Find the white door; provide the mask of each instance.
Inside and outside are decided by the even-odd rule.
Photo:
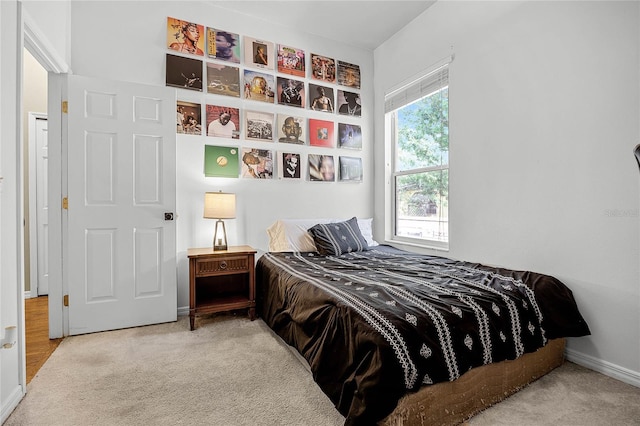
[[[66,261],[69,301],[69,334],[73,335],[177,320],[176,249],[174,213],[175,209],[175,110],[176,100],[175,89],[120,82],[107,81],[78,76],[69,76],[68,83],[67,149],[68,189],[68,255]]]
[[[35,255],[31,257],[31,292],[38,296],[48,295],[48,224],[48,151],[47,116],[38,113],[30,123],[29,133],[34,135],[33,153],[34,160],[31,165],[34,169],[30,171],[36,187],[31,186],[31,191],[35,190],[35,197],[30,198],[36,202],[30,207],[35,221],[30,222],[36,226],[31,228],[35,235],[35,239],[30,240],[32,245],[31,250]]]

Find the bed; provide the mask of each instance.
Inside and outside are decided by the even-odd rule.
[[[410,252],[375,243],[369,234],[371,225],[353,218],[345,221],[323,221],[307,228],[308,222],[296,222],[297,235],[277,222],[269,229],[270,251],[259,258],[256,267],[257,301],[258,313],[269,326],[307,362],[315,381],[345,417],[345,425],[366,425],[457,424],[563,363],[564,338],[589,335],[589,329],[577,307],[571,291],[560,281],[550,276],[526,271],[518,271]]]

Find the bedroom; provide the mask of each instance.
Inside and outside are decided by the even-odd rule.
[[[364,180],[361,184],[261,182],[204,178],[198,167],[205,136],[196,141],[187,135],[178,138],[177,214],[178,314],[185,314],[188,304],[186,249],[209,245],[214,224],[201,218],[202,193],[211,189],[237,193],[239,217],[227,223],[231,244],[247,244],[266,250],[266,226],[283,217],[315,218],[336,216],[333,205],[349,206],[348,215],[374,217],[376,239],[384,240],[385,196],[383,121],[380,116],[385,91],[454,52],[451,86],[451,242],[446,256],[548,273],[562,279],[573,291],[593,336],[569,341],[567,352],[569,359],[638,386],[640,370],[638,171],[631,152],[640,140],[638,70],[640,11],[636,2],[438,2],[374,51],[360,49],[211,6],[210,12],[166,2],[151,10],[142,4],[75,2],[68,12],[29,8],[31,1],[25,6],[61,57],[67,59],[74,74],[164,86],[164,47],[162,43],[162,23],[168,15],[193,20],[278,42],[299,43],[304,49],[346,59],[361,66],[365,113],[362,118],[363,132],[369,133],[369,144],[363,148]],[[14,324],[19,314],[9,301],[15,299],[17,271],[12,271],[11,247],[4,246],[16,230],[7,219],[12,215],[3,211],[2,236],[2,327]],[[4,145],[13,130],[5,125],[15,106],[2,87],[3,172],[8,173],[15,166]],[[46,19],[48,13],[70,24],[69,38]],[[3,3],[3,31],[11,10]],[[3,81],[9,63],[3,58]],[[2,196],[11,197],[11,191],[5,187]]]

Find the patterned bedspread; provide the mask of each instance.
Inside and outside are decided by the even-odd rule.
[[[549,338],[587,335],[590,331],[577,308],[570,290],[555,278],[526,271],[513,271],[439,257],[415,254],[382,246],[372,250],[347,254],[339,257],[320,256],[316,253],[268,253],[260,258],[257,267],[258,309],[265,322],[289,344],[296,348],[309,363],[315,380],[346,418],[346,424],[373,424],[392,412],[402,394],[418,389],[422,385],[454,380],[473,367],[515,358],[544,346]]]

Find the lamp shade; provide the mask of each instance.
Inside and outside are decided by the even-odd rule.
[[[236,208],[236,198],[235,194],[218,192],[205,192],[204,211],[203,217],[211,219],[230,219],[235,218]]]

